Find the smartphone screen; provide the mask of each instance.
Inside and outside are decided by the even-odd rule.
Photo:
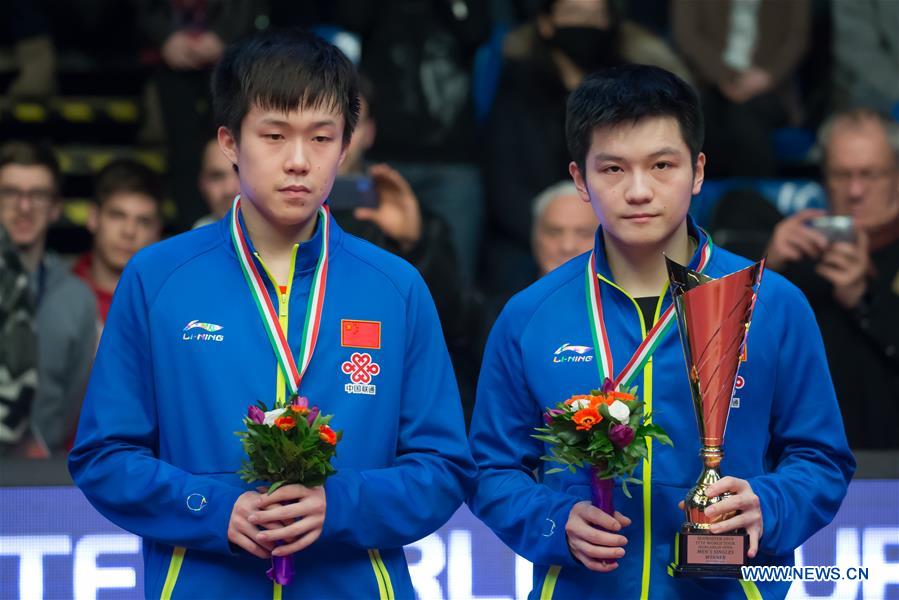
[[[351,210],[357,207],[368,207],[373,208],[377,207],[377,193],[372,179],[364,175],[351,175],[347,176],[337,176],[328,199],[328,205],[333,210]]]

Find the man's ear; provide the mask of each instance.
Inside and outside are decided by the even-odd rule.
[[[590,203],[590,198],[585,179],[576,163],[573,160],[569,165],[569,172],[580,197],[583,202]]]
[[[692,195],[696,195],[700,193],[702,185],[704,181],[704,168],[706,161],[706,156],[701,151],[698,155],[694,168],[693,184]]]
[[[224,126],[220,126],[217,131],[217,137],[220,149],[228,159],[234,166],[238,166],[238,143],[236,138],[229,128]]]

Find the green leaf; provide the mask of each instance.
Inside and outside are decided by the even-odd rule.
[[[268,495],[271,495],[273,493],[280,487],[286,483],[284,480],[279,480],[281,481],[277,481],[270,486],[267,492]]]
[[[547,475],[554,474],[556,473],[563,472],[567,469],[563,468],[556,467],[548,470],[543,474]]]
[[[637,432],[642,436],[649,436],[661,443],[666,445],[673,446],[673,443],[668,435],[663,428],[655,424],[644,424]]]
[[[605,421],[609,422],[612,418],[609,412],[608,407],[604,402],[599,405],[598,411]]]

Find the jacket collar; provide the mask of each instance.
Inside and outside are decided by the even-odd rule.
[[[687,224],[688,235],[699,242],[691,258],[688,267],[693,270],[697,270],[700,262],[702,249],[705,244],[710,241],[707,233],[696,224],[692,216],[688,214],[686,218]],[[602,228],[600,225],[595,233],[594,248],[596,259],[596,265],[597,273],[609,281],[614,281],[606,253],[604,238],[602,234]]]
[[[308,240],[299,244],[297,249],[294,270],[294,280],[300,275],[314,270],[320,255],[323,236],[321,217],[317,214],[316,226],[312,237]],[[335,249],[339,246],[343,234],[329,210],[328,215],[330,227],[329,253],[333,255]],[[237,258],[231,236],[230,226],[233,208],[218,223],[229,248],[229,252]],[[258,258],[254,244],[247,230],[243,215],[241,212],[238,216],[238,223],[244,235],[258,268],[261,270],[262,265]]]

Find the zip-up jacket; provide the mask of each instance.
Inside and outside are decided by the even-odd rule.
[[[327,506],[321,538],[294,556],[296,579],[278,592],[264,574],[270,564],[227,542],[227,529],[234,502],[253,485],[242,482],[235,474],[245,456],[235,432],[241,430],[248,406],[261,399],[269,406],[286,395],[285,382],[239,264],[228,230],[230,213],[221,221],[151,246],[131,259],[117,288],[96,359],[69,464],[74,480],[92,504],[109,520],[143,538],[145,593],[147,598],[266,598],[278,593],[285,598],[387,598],[415,596],[401,546],[427,536],[447,521],[463,500],[476,473],[465,436],[458,391],[432,300],[416,269],[391,254],[341,231],[332,218],[326,290],[319,339],[299,391],[325,414],[333,414],[332,428],[344,431],[333,462],[338,472],[324,483]],[[295,247],[292,271],[283,291],[268,278],[266,287],[294,354],[299,346],[311,282],[323,237],[320,222],[312,239]],[[368,321],[364,337],[341,333],[348,321]],[[351,381],[352,370],[373,364],[368,382]],[[267,271],[254,252],[260,274]]]
[[[565,528],[573,504],[590,498],[588,470],[544,475],[553,465],[539,459],[550,450],[531,435],[542,423],[541,412],[574,394],[583,394],[600,386],[588,314],[585,274],[589,253],[573,259],[509,300],[493,329],[484,356],[470,438],[473,454],[480,470],[476,489],[468,501],[474,513],[516,552],[535,563],[532,598],[760,598],[784,597],[790,583],[754,583],[723,579],[676,579],[668,574],[676,534],[686,517],[678,505],[700,475],[699,438],[680,339],[674,325],[634,383],[654,421],[671,435],[675,447],[649,443],[649,456],[634,473],[643,484],[629,486],[633,497],[628,499],[617,486],[613,496],[616,509],[633,521],[619,532],[629,539],[617,569],[607,574],[588,571],[569,552]],[[793,550],[833,518],[845,494],[854,469],[816,321],[802,293],[775,272],[764,273],[748,337],[747,359],[741,366],[725,437],[721,475],[747,479],[760,502],[764,526],[758,555],[749,564],[768,565],[793,564]],[[613,282],[599,229],[595,244],[605,321],[617,375],[653,324],[645,322],[637,303]],[[705,274],[718,278],[746,267],[751,262],[714,246]],[[655,320],[672,301],[668,289],[660,291]],[[690,235],[702,244],[706,234],[688,222]],[[689,266],[696,270],[700,259],[698,250]]]

